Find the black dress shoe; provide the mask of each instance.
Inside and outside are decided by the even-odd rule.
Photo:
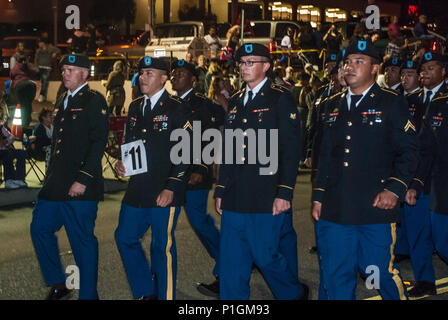
[[[405,260],[410,259],[410,256],[406,254],[396,254],[394,259],[394,263],[398,263]]]
[[[302,283],[302,285],[301,283],[303,289],[301,295],[297,297],[296,301],[297,300],[308,300],[309,296],[309,287],[306,285]]]
[[[218,277],[214,282],[210,284],[198,283],[197,288],[197,289],[201,294],[212,297],[217,298],[219,298],[220,292],[220,285]]]
[[[314,246],[310,248],[309,251],[310,254],[314,254],[317,253],[317,246]]]
[[[409,296],[414,298],[421,297],[425,295],[436,295],[436,287],[434,283],[426,281],[420,281],[415,284],[413,288],[408,292]]]
[[[64,285],[56,285],[51,288],[46,300],[67,300],[70,296],[71,291],[65,287],[65,283]]]

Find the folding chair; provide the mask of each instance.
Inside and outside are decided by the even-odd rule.
[[[33,158],[28,149],[30,148],[28,137],[32,135],[32,129],[24,129],[24,138],[22,141],[22,146],[23,150],[25,150],[27,154],[26,158],[26,162],[30,167],[27,171],[25,177],[27,177],[32,170],[39,181],[41,185],[42,184],[43,184],[45,177],[45,172],[43,172],[40,168],[37,163],[38,159]]]
[[[127,118],[126,116],[110,116],[109,121],[109,135],[107,144],[105,150],[106,165],[102,168],[104,173],[109,167],[111,169],[116,179],[122,180],[114,170],[114,166],[121,157],[121,145],[123,141],[124,133],[125,126]]]

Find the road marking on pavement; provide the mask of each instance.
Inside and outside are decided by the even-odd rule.
[[[448,292],[448,286],[443,286],[444,284],[448,283],[448,277],[447,277],[435,281],[436,287],[436,295],[440,295]],[[382,300],[382,297],[379,295],[376,296],[364,299],[362,300]],[[409,297],[409,300],[418,300],[430,297],[430,295],[425,295],[421,297],[413,298]],[[411,286],[407,288],[407,291],[411,290],[414,287],[412,286]]]

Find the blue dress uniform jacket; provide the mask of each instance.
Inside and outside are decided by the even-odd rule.
[[[219,123],[223,121],[225,111],[221,106],[217,105],[203,95],[193,90],[186,96],[183,100],[189,104],[193,113],[193,121],[201,121],[201,134],[206,130],[210,128],[218,129]],[[211,189],[213,181],[213,166],[202,163],[201,159],[196,159],[198,163],[194,162],[189,171],[187,177],[187,182],[192,172],[193,173],[198,173],[203,176],[203,180],[200,184],[193,186],[188,183],[187,188],[189,190]]]
[[[71,100],[64,111],[64,100],[67,93],[63,94],[56,102],[55,107],[56,115],[54,121],[51,158],[44,184],[38,196],[41,199],[53,201],[85,200],[92,201],[103,200],[104,187],[101,162],[108,137],[109,119],[106,101],[101,94],[84,86]],[[81,196],[72,199],[68,194],[71,185],[76,181],[86,186],[86,192]]]
[[[176,97],[170,95],[165,91],[152,109],[146,108],[144,117],[142,111],[145,101],[144,95],[130,103],[125,133],[125,143],[142,139],[146,149],[148,170],[146,173],[138,174],[131,177],[123,202],[127,205],[138,208],[149,208],[156,207],[156,200],[162,190],[167,189],[174,192],[173,202],[169,205],[174,207],[183,205],[185,197],[186,175],[189,165],[182,163],[175,165],[171,162],[170,155],[171,148],[178,142],[170,140],[171,132],[176,129],[183,129],[188,130],[190,135],[192,129],[191,120],[191,108]]]
[[[409,184],[414,174],[417,164],[417,143],[415,127],[409,116],[408,105],[405,98],[388,89],[382,89],[375,83],[354,110],[348,111],[346,98],[347,90],[330,98],[327,103],[328,112],[324,129],[316,184],[313,190],[312,200],[322,203],[321,218],[331,222],[356,225],[367,224],[389,223],[399,221],[399,206],[392,210],[382,210],[372,206],[374,199],[378,193],[386,189],[396,194],[399,200],[403,200]]]
[[[427,113],[424,118],[421,132],[419,137],[421,144],[421,159],[412,188],[420,192],[429,184],[431,193],[430,210],[440,214],[448,214],[448,202],[446,192],[448,185],[448,92],[443,95],[433,98]]]
[[[233,159],[233,164],[225,164],[226,154],[223,152],[219,176],[214,195],[215,198],[222,198],[222,209],[242,213],[272,213],[273,199],[278,198],[291,201],[293,196],[301,150],[301,135],[300,118],[294,101],[289,91],[285,88],[274,84],[268,79],[255,97],[244,106],[243,101],[245,93],[245,88],[233,95],[229,101],[227,118],[224,128],[234,130],[240,129],[244,131],[252,127],[258,135],[260,129],[266,129],[267,153],[271,155],[278,152],[278,170],[269,175],[260,175],[260,169],[269,165],[261,165],[257,155],[256,164],[248,164],[248,150],[252,147],[247,143],[248,139],[244,135],[243,159]],[[269,140],[269,129],[278,129],[278,150],[271,150]],[[233,153],[235,158],[237,148],[241,147],[234,144]],[[223,146],[226,142],[226,138],[224,133]],[[239,165],[237,161],[244,164]],[[259,145],[257,140],[257,150]]]
[[[422,89],[408,96],[408,100],[410,108],[411,115],[413,114],[417,131],[418,134],[421,131],[423,123],[427,117],[426,113],[430,110],[434,100],[436,101],[435,103],[437,106],[437,99],[444,96],[448,93],[448,89],[443,85],[436,93],[429,104],[429,106],[425,106],[424,101],[424,90]],[[432,172],[428,171],[428,176],[424,177],[416,176],[411,183],[410,188],[416,189],[420,192],[421,191],[425,194],[430,194],[431,190],[431,173]]]

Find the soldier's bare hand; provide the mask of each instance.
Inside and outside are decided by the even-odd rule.
[[[222,198],[215,198],[215,207],[217,212],[221,215],[222,215],[222,211],[221,206]]]
[[[406,194],[405,199],[406,203],[411,206],[415,206],[417,197],[417,191],[413,189],[409,189]]]
[[[320,218],[322,206],[323,205],[319,202],[314,202],[313,204],[312,211],[312,215],[315,220],[318,221]]]
[[[80,196],[84,194],[86,189],[86,186],[77,182],[74,182],[71,187],[68,194],[71,197],[75,197]]]
[[[156,202],[157,206],[164,207],[165,207],[172,203],[174,196],[174,192],[170,190],[164,189],[159,195],[156,200]]]
[[[304,163],[307,168],[312,168],[312,159],[313,158],[309,157],[305,159]]]
[[[375,198],[373,204],[373,206],[383,210],[389,210],[394,209],[398,202],[398,198],[395,195],[395,194],[388,190],[384,190],[378,194]]]
[[[290,201],[278,198],[275,198],[274,201],[272,211],[274,216],[286,211],[290,209],[291,207],[291,203]]]
[[[189,180],[188,184],[195,186],[196,185],[200,184],[203,180],[203,176],[201,174],[197,173],[192,173]]]
[[[122,177],[124,177],[126,172],[125,167],[122,161],[120,160],[119,159],[115,165],[115,170],[118,175]]]

